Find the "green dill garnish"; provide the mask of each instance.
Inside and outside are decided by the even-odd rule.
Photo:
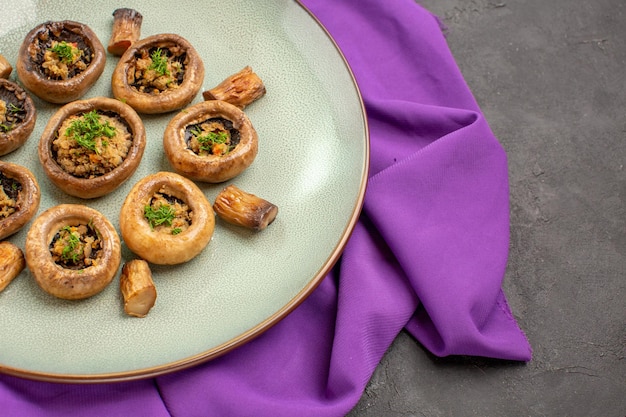
[[[7,103],[6,108],[8,110],[8,114],[12,115],[6,120],[12,122],[8,123],[0,123],[0,132],[4,133],[8,132],[12,130],[16,127],[16,123],[13,121],[16,117],[15,115],[20,112],[24,111],[24,109],[12,103]]]
[[[99,154],[99,151],[96,146],[97,139],[102,137],[111,138],[115,136],[115,127],[111,125],[107,120],[104,124],[100,122],[100,117],[96,110],[92,110],[81,117],[73,121],[67,129],[65,133],[66,135],[77,142],[81,146]],[[102,145],[105,146],[109,143],[106,140],[102,140]]]
[[[182,231],[182,229],[180,228],[175,228],[173,229],[172,229],[171,233],[173,234],[171,235],[176,235],[181,233]]]
[[[67,261],[71,260],[72,262],[77,263],[82,253],[81,249],[80,238],[78,235],[73,232],[69,226],[65,226],[62,230],[66,232],[65,241],[66,244],[63,248],[61,255],[63,259]]]
[[[156,209],[149,205],[144,206],[144,215],[153,230],[155,226],[156,227],[162,225],[171,226],[173,220],[175,216],[175,210],[171,206],[166,204],[162,204]]]
[[[225,131],[213,132],[209,132],[203,135],[201,129],[197,128],[191,132],[196,138],[200,145],[200,151],[212,151],[213,146],[217,144],[224,144],[228,143],[229,139],[229,134]]]
[[[9,111],[12,113],[17,113],[24,110],[20,107],[19,107],[12,103],[9,103],[8,106]]]
[[[168,62],[167,57],[160,48],[158,48],[152,52],[151,57],[152,62],[148,68],[148,69],[153,70],[160,76],[165,75],[171,75],[167,67]]]
[[[74,59],[75,51],[76,48],[64,41],[61,42],[59,42],[49,49],[51,52],[56,53],[60,60],[65,63],[72,63]]]

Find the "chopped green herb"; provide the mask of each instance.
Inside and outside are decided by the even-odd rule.
[[[144,215],[150,225],[152,229],[157,226],[164,225],[171,226],[173,220],[175,216],[175,212],[173,208],[166,204],[162,204],[156,209],[149,205],[144,206]]]
[[[166,75],[171,75],[167,67],[168,62],[167,57],[160,48],[158,48],[152,52],[151,57],[152,62],[148,68],[155,71],[159,76]]]
[[[80,237],[72,231],[69,226],[65,226],[62,230],[66,232],[65,240],[66,244],[62,251],[62,258],[67,261],[72,260],[75,264],[79,259],[82,251],[81,250]]]
[[[197,128],[192,132],[200,144],[200,150],[207,151],[211,151],[214,145],[219,144],[224,144],[228,143],[229,139],[229,134],[225,131],[213,132],[209,132],[203,136],[201,130]]]
[[[180,228],[176,228],[172,229],[171,233],[174,235],[180,234],[182,231],[182,229]]]
[[[5,132],[7,132],[13,129],[13,125],[8,126],[10,125],[0,123],[0,131]]]
[[[65,41],[63,41],[58,43],[49,49],[51,52],[56,53],[61,61],[68,64],[73,62],[75,54],[78,49]]]
[[[19,107],[12,103],[9,103],[8,108],[11,113],[17,113],[24,110],[20,107]]]
[[[116,132],[115,127],[111,125],[107,120],[104,124],[100,122],[100,116],[96,110],[92,110],[72,122],[66,131],[66,135],[76,141],[79,145],[96,153],[100,153],[96,146],[97,139],[105,137],[110,138],[114,137]],[[102,140],[103,146],[108,146],[104,143],[109,143],[105,140]]]

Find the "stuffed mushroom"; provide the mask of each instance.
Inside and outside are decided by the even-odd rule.
[[[7,154],[17,149],[23,145],[30,136],[35,126],[37,116],[37,112],[33,101],[23,88],[8,80],[0,78],[0,156]]]
[[[87,298],[97,294],[106,288],[117,274],[121,261],[121,243],[115,228],[103,214],[86,206],[74,204],[62,204],[47,209],[34,221],[26,237],[25,252],[26,264],[40,287],[49,294],[59,298],[72,300]]]
[[[41,195],[40,188],[36,179],[30,170],[23,166],[11,163],[0,161],[0,240],[7,238],[15,233],[28,223],[38,210],[40,203]]]
[[[181,109],[192,101],[200,89],[204,78],[204,65],[200,56],[190,42],[177,34],[160,34],[148,37],[133,43],[122,55],[113,73],[111,82],[113,95],[118,99],[127,103],[140,113],[155,114],[168,112]]]
[[[41,99],[54,103],[67,103],[80,98],[88,91],[99,78],[104,70],[106,59],[106,53],[104,47],[95,33],[86,25],[75,21],[66,20],[62,21],[49,21],[41,24],[31,30],[26,36],[19,50],[16,68],[18,77],[26,88]]]
[[[159,172],[143,178],[131,189],[122,206],[119,218],[122,237],[128,248],[143,259],[154,264],[172,265],[187,262],[199,254],[208,244],[213,234],[215,223],[215,216],[212,207],[198,186],[188,179],[172,172]]]
[[[258,135],[251,122],[244,112],[237,107],[224,101],[216,100],[202,102],[189,107],[174,117],[166,127],[163,140],[164,150],[169,161],[177,172],[193,180],[211,183],[219,183],[234,178],[250,166],[256,157],[258,150]]]
[[[143,123],[135,111],[129,106],[117,100],[105,97],[98,97],[90,99],[76,101],[65,105],[50,119],[41,137],[38,151],[40,160],[46,174],[54,184],[67,193],[73,196],[86,199],[99,197],[111,192],[122,184],[135,172],[142,158],[146,144],[146,135]]]

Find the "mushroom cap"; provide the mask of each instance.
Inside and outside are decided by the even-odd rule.
[[[4,239],[12,235],[21,229],[34,215],[38,210],[41,198],[41,192],[37,180],[30,170],[23,166],[7,162],[0,161],[0,172],[7,177],[16,180],[21,184],[22,190],[18,195],[17,204],[17,211],[5,218],[0,220],[0,240]]]
[[[69,20],[62,21],[47,21],[33,28],[26,36],[19,49],[16,67],[18,78],[27,89],[35,95],[42,99],[52,103],[62,104],[76,100],[83,96],[87,91],[99,78],[104,71],[106,60],[106,52],[101,42],[93,30],[85,24]],[[92,55],[91,60],[87,68],[74,76],[63,80],[49,79],[40,69],[41,63],[36,61],[34,57],[38,56],[38,40],[50,38],[51,34],[57,36],[56,34],[66,34],[82,40],[87,48],[91,49]]]
[[[23,120],[14,128],[7,132],[0,131],[0,156],[5,155],[17,149],[25,143],[34,129],[37,117],[37,112],[33,101],[26,91],[17,84],[6,79],[0,78],[0,99],[9,103],[13,101],[21,102],[26,114]]]
[[[134,43],[121,55],[112,75],[111,84],[114,97],[128,104],[140,113],[153,114],[159,114],[181,109],[192,101],[201,88],[204,78],[204,65],[201,57],[189,41],[179,35],[167,33],[149,36]],[[143,50],[147,50],[151,48],[167,48],[172,46],[181,47],[185,52],[187,57],[183,81],[176,89],[168,89],[156,95],[139,91],[128,83],[128,74],[136,58],[136,54]]]
[[[121,261],[121,243],[116,230],[109,220],[102,214],[96,210],[83,205],[75,204],[62,204],[51,207],[42,213],[33,223],[27,235],[25,247],[25,255],[27,265],[39,286],[48,293],[59,298],[74,300],[87,298],[99,293],[108,286],[118,272]],[[66,225],[89,224],[97,233],[102,243],[101,254],[97,264],[78,270],[64,268],[53,260],[50,250],[50,245],[55,235]]]
[[[172,265],[187,262],[199,254],[208,244],[213,234],[215,223],[215,215],[211,205],[208,201],[200,188],[190,180],[178,174],[171,172],[157,172],[142,179],[132,188],[121,207],[119,219],[122,238],[130,250],[145,260],[153,264]],[[154,194],[160,190],[185,202],[188,206],[192,215],[190,227],[178,234],[172,235],[155,232],[144,217],[144,211]]]
[[[68,194],[85,199],[95,198],[108,194],[117,188],[129,178],[136,171],[143,156],[146,144],[146,133],[142,120],[130,106],[117,100],[106,97],[96,97],[90,99],[74,101],[63,106],[50,118],[43,132],[39,143],[38,154],[45,173],[53,183]],[[123,162],[119,166],[103,175],[92,178],[82,178],[76,177],[63,170],[56,161],[52,148],[52,143],[56,138],[58,130],[66,118],[72,115],[86,113],[94,110],[99,110],[116,113],[127,123],[133,139],[131,147]]]
[[[212,183],[224,182],[237,176],[252,164],[258,152],[258,135],[247,115],[239,108],[227,102],[218,100],[211,100],[198,103],[185,109],[174,117],[168,124],[164,132],[163,143],[165,153],[172,167],[180,174],[197,181]],[[211,118],[223,118],[233,123],[233,128],[239,131],[240,139],[235,148],[227,154],[222,156],[213,155],[199,156],[189,148],[184,134],[188,126],[201,123]]]

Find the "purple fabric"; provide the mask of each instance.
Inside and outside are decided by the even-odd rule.
[[[120,384],[70,385],[27,381],[0,375],[0,405],[4,414],[14,416],[203,416],[343,416],[357,403],[378,362],[403,327],[435,355],[473,355],[521,361],[531,360],[530,346],[514,320],[501,289],[508,253],[509,221],[507,163],[505,153],[490,130],[450,54],[437,19],[412,0],[362,0],[357,3],[350,0],[306,0],[306,4],[332,34],[351,65],[365,101],[371,134],[371,176],[361,217],[339,264],[301,306],[262,336],[217,360],[180,372],[148,380]]]

